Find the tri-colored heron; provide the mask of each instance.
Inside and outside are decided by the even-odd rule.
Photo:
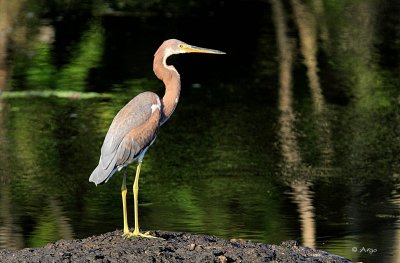
[[[138,159],[138,165],[136,170],[136,174],[133,186],[134,202],[134,220],[135,224],[134,231],[130,233],[128,225],[127,218],[126,196],[127,192],[126,183],[126,176],[124,173],[121,188],[123,208],[123,219],[124,223],[123,236],[128,237],[138,236],[145,237],[153,237],[147,233],[140,233],[138,221],[138,185],[140,170],[143,158],[146,152],[155,140],[160,126],[164,124],[172,114],[179,100],[181,86],[180,83],[180,76],[174,66],[168,65],[166,61],[169,56],[176,54],[189,53],[193,53],[226,54],[217,50],[202,48],[190,45],[175,39],[165,40],[156,52],[154,56],[153,69],[156,76],[164,82],[166,91],[164,96],[161,100],[158,95],[152,92],[144,92],[138,95],[122,108],[114,118],[103,142],[99,164],[92,173],[89,180],[97,185],[108,181],[117,170],[119,171]]]

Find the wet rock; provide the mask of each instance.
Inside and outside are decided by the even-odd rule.
[[[240,262],[343,262],[351,262],[341,257],[326,252],[300,246],[297,241],[286,241],[279,245],[269,245],[240,240],[233,240],[227,241],[213,236],[159,231],[150,231],[152,236],[160,237],[155,239],[139,238],[124,239],[120,230],[80,240],[61,240],[55,243],[47,245],[41,248],[30,248],[17,251],[0,250],[0,262],[7,262],[131,262],[217,262],[221,263]]]

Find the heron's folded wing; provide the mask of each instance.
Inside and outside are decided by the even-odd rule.
[[[107,169],[110,164],[121,165],[126,161],[130,160],[139,153],[141,148],[152,141],[158,128],[160,117],[160,106],[155,111],[153,105],[159,105],[160,101],[157,95],[151,92],[146,92],[140,94],[131,100],[115,117],[108,131],[101,150],[101,154],[100,163],[103,169]],[[141,131],[146,128],[150,130],[146,133]],[[113,162],[114,158],[117,158],[116,164]]]

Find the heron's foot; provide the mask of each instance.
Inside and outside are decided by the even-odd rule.
[[[127,238],[131,237],[133,234],[133,232],[125,231],[124,232],[122,235],[122,237],[126,239]]]
[[[157,238],[157,237],[150,235],[149,232],[143,233],[138,232],[140,231],[136,231],[132,232],[127,232],[123,233],[122,237],[123,236],[125,238],[144,237],[142,238]]]

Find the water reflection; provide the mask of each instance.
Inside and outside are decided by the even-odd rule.
[[[18,221],[13,218],[12,212],[12,206],[11,202],[12,200],[10,190],[10,186],[4,182],[2,182],[0,200],[0,209],[1,207],[0,216],[0,248],[14,249],[18,249],[23,247],[23,234]]]
[[[308,10],[306,5],[300,1],[296,0],[291,0],[295,21],[299,30],[299,38],[301,47],[301,51],[304,58],[304,63],[307,68],[307,76],[309,81],[309,85],[311,90],[312,100],[314,104],[315,110],[318,113],[322,112],[325,106],[324,98],[323,98],[318,75],[317,74],[318,67],[317,56],[317,29],[314,15]]]
[[[320,146],[321,144],[321,154],[325,166],[329,167],[330,163],[333,158],[333,152],[331,138],[331,130],[329,122],[327,120],[325,100],[322,94],[322,91],[318,74],[318,61],[317,57],[318,49],[318,43],[316,17],[309,7],[300,1],[296,0],[291,0],[295,20],[299,33],[299,37],[302,55],[304,59],[303,62],[307,69],[307,76],[312,98],[312,100],[314,107],[314,128],[317,132],[318,138],[315,138]],[[312,2],[317,6],[316,8],[321,11],[320,3]]]
[[[41,215],[37,218],[37,222],[28,241],[28,245],[33,247],[37,247],[55,240],[64,239],[72,239],[74,236],[72,228],[70,224],[70,220],[62,209],[59,202],[53,198],[49,196],[49,200],[47,205],[42,211]]]
[[[397,180],[397,183],[395,184],[395,188],[393,189],[392,194],[391,202],[397,207],[397,211],[399,211],[396,215],[397,219],[395,223],[394,240],[392,247],[394,252],[393,255],[392,262],[400,262],[400,211],[400,175],[396,173],[395,180]]]
[[[303,178],[295,179],[296,175],[299,175],[303,166],[294,126],[295,122],[295,118],[292,105],[292,77],[294,40],[289,39],[287,35],[286,18],[283,7],[280,1],[270,0],[271,4],[273,8],[274,20],[276,31],[276,37],[278,45],[279,61],[279,105],[280,115],[279,120],[280,128],[279,133],[280,139],[281,151],[283,158],[283,175],[287,178],[283,179],[288,183],[292,190],[291,195],[293,201],[298,207],[297,209],[300,215],[301,228],[303,245],[315,248],[315,227],[314,210],[312,202],[313,200],[313,194],[310,190],[311,183],[307,179]]]
[[[17,249],[23,247],[23,232],[18,222],[18,219],[12,214],[13,208],[13,202],[10,182],[10,178],[7,177],[3,171],[8,171],[10,167],[9,166],[9,161],[6,154],[3,154],[9,150],[5,147],[6,143],[5,128],[5,123],[7,115],[6,113],[8,109],[7,110],[6,102],[0,97],[0,149],[2,153],[0,156],[0,248],[6,248]]]
[[[311,183],[304,180],[300,181],[294,181],[290,184],[292,191],[290,194],[292,198],[294,203],[298,204],[298,210],[300,218],[303,245],[309,247],[316,248],[316,232],[315,213],[315,209],[313,205],[314,199],[314,193],[311,189],[312,185]]]
[[[271,3],[273,7],[274,20],[276,31],[276,37],[278,45],[279,61],[279,104],[280,116],[279,120],[280,126],[280,130],[279,135],[280,135],[282,155],[283,155],[285,164],[296,167],[301,164],[301,159],[297,142],[294,126],[295,117],[293,112],[292,101],[292,79],[293,57],[294,41],[289,39],[287,35],[286,21],[283,8],[280,2],[273,0]]]

